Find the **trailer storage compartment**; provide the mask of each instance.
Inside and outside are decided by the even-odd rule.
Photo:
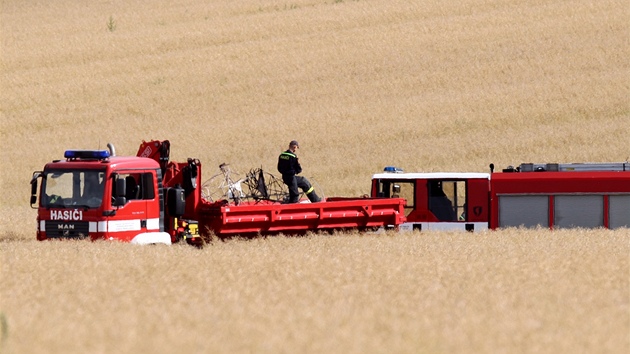
[[[495,173],[491,175],[491,228],[508,227],[547,227],[555,229],[568,228],[611,228],[628,227],[630,223],[630,174],[623,165],[618,171],[598,171],[590,164],[562,164],[559,171],[553,170],[525,168],[525,172],[513,172]]]

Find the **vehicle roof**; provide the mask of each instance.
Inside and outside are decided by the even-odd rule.
[[[101,160],[94,159],[60,160],[48,163],[45,167],[47,169],[104,169],[108,168],[117,170],[124,169],[136,169],[140,168],[149,169],[156,169],[160,167],[156,160],[133,156],[114,156],[107,159]]]
[[[630,172],[592,171],[581,171],[579,172],[526,172],[504,173],[496,173],[492,175],[492,192],[497,195],[502,194],[557,194],[594,193],[598,194],[605,193],[626,193],[630,192]]]
[[[429,173],[384,173],[374,174],[371,179],[380,179],[401,180],[408,179],[412,180],[419,179],[464,179],[490,179],[490,173],[468,173],[446,172],[433,172]]]
[[[630,171],[549,171],[542,172],[510,172],[494,173],[491,179],[500,181],[507,180],[574,180],[583,179],[587,180],[608,179],[623,179],[630,180]]]

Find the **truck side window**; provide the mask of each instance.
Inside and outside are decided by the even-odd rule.
[[[155,198],[154,183],[154,178],[153,174],[149,172],[143,173],[119,173],[117,178],[124,178],[126,186],[125,196],[127,200],[142,200],[153,199]]]
[[[405,212],[405,216],[407,216],[414,210],[415,206],[415,181],[396,181],[392,186],[392,198],[404,198],[406,201]]]
[[[130,175],[129,175],[125,177],[126,183],[126,190],[125,195],[127,199],[127,200],[131,200],[138,199],[139,193],[139,187],[134,176]]]
[[[415,208],[415,191],[416,182],[413,180],[382,180],[379,182],[377,194],[379,197],[392,198],[402,198],[406,199],[405,214],[407,217]]]
[[[434,215],[441,221],[466,221],[466,216],[465,210],[466,206],[466,181],[461,181],[428,180],[429,198],[429,208]]]
[[[443,181],[432,180],[428,182],[429,194],[429,209],[435,216],[439,221],[451,221],[455,220],[455,213],[452,202],[445,194],[443,188]]]
[[[142,199],[155,199],[154,182],[153,174],[151,173],[143,173],[141,178],[142,182],[141,184],[142,188],[141,187],[142,193]]]

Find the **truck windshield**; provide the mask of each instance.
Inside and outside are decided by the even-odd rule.
[[[41,203],[42,207],[55,208],[74,207],[97,208],[102,204],[104,191],[104,183],[105,172],[96,170],[50,170],[44,172],[42,186]]]

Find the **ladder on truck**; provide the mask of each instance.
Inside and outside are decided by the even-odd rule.
[[[630,162],[618,162],[616,163],[548,163],[544,164],[526,163],[522,163],[519,167],[520,172],[551,171],[549,172],[593,171],[630,171]]]

